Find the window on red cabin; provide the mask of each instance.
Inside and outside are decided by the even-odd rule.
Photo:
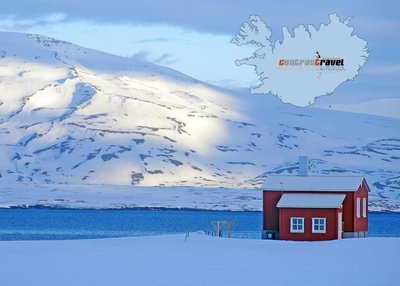
[[[302,217],[291,217],[290,220],[290,232],[293,233],[304,233],[304,218]]]
[[[362,199],[358,198],[356,200],[356,217],[359,218],[360,218],[360,217],[361,209],[360,211],[361,205],[361,200]]]
[[[312,233],[326,233],[326,218],[312,218]]]
[[[362,214],[363,212],[363,217],[366,218],[367,216],[367,199],[365,198],[363,198],[363,203],[362,207],[363,209]]]

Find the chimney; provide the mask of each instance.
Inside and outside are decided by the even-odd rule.
[[[298,176],[307,176],[308,174],[308,157],[306,156],[299,156],[299,163]]]

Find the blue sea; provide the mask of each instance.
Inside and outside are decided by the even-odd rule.
[[[212,234],[216,231],[210,221],[221,221],[225,220],[236,221],[231,231],[231,237],[242,238],[260,239],[262,226],[262,212],[203,211],[191,210],[68,210],[46,209],[0,209],[0,240],[59,240],[141,236],[205,231]],[[369,213],[369,236],[400,237],[400,213]],[[224,230],[223,236],[227,235]]]

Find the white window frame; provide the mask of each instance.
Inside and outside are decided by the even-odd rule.
[[[356,217],[359,218],[361,217],[361,209],[360,211],[361,205],[361,200],[360,198],[356,198]]]
[[[304,217],[290,217],[290,232],[293,233],[304,233]],[[302,227],[301,231],[300,229],[299,231],[298,227],[300,224]],[[299,220],[301,221],[301,224],[298,223],[298,219]],[[294,224],[294,220],[296,220],[297,223],[295,224]],[[294,225],[296,225],[297,226],[295,230],[294,228]]]
[[[320,217],[313,217],[312,220],[312,233],[326,233],[326,218]],[[319,222],[321,221],[319,220],[323,220],[323,224],[322,224],[324,229],[322,230],[319,229],[321,225]],[[315,229],[316,226],[318,226],[318,229]],[[316,223],[316,220],[318,220],[318,223]]]
[[[367,198],[363,198],[362,201],[363,199],[362,204],[362,214],[363,218],[366,218],[367,216]]]

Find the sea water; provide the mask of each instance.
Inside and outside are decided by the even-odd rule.
[[[182,210],[70,210],[48,209],[0,209],[0,240],[29,240],[82,239],[117,237],[142,236],[205,231],[210,234],[215,234],[215,229],[211,221],[233,221],[234,223],[231,228],[231,237],[242,238],[260,239],[262,226],[262,212],[249,212]],[[385,236],[400,237],[400,213],[369,213],[369,236]],[[225,228],[222,235],[227,236]]]

